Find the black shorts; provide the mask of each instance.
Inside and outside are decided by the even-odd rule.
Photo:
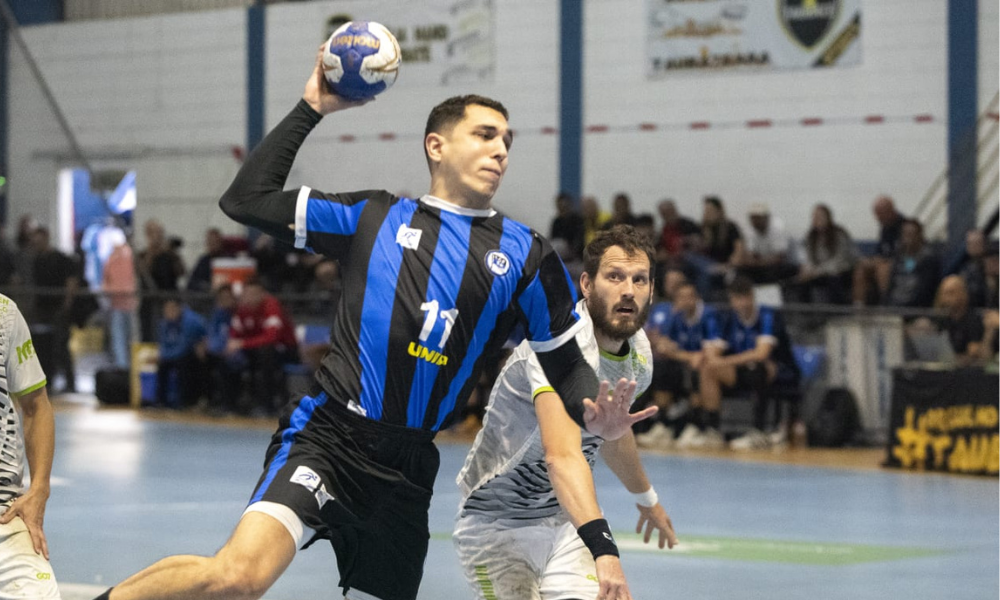
[[[697,372],[688,367],[686,363],[671,359],[659,359],[654,361],[652,388],[655,391],[664,391],[669,392],[676,398],[683,397],[699,390],[699,378]]]
[[[352,587],[385,600],[412,600],[416,598],[429,542],[428,510],[440,461],[431,432],[384,424],[357,415],[325,393],[303,397],[288,407],[267,451],[265,468],[250,502],[274,502],[291,508],[307,526],[317,533],[303,548],[320,539],[329,539],[335,551],[344,594]]]

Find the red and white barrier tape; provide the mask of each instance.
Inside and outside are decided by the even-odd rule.
[[[584,127],[584,133],[592,134],[670,131],[701,131],[706,130],[765,129],[854,125],[911,124],[945,123],[929,113],[912,115],[892,115],[872,114],[861,116],[829,117],[807,117],[792,119],[758,119],[723,121],[699,121],[662,123],[648,122],[624,125],[592,124]],[[367,141],[391,141],[417,139],[422,139],[422,133],[409,133],[382,132],[367,134],[344,134],[325,138],[326,141],[335,140],[344,143]],[[515,137],[529,135],[558,135],[559,129],[550,125],[537,128],[514,128]],[[997,119],[996,113],[990,113],[990,117]]]

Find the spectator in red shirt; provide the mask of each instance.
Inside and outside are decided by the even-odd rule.
[[[250,413],[256,416],[273,414],[282,403],[284,381],[283,366],[297,360],[297,344],[293,324],[280,302],[266,291],[260,279],[252,278],[245,283],[232,324],[225,352],[229,369],[242,381],[243,374],[248,373],[252,385]],[[237,395],[228,399],[228,406],[240,406],[239,397],[242,391],[242,385],[228,386],[229,393]]]

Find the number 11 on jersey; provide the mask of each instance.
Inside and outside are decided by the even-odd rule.
[[[444,330],[438,344],[438,348],[444,348],[459,314],[458,309],[453,308],[439,311],[439,304],[437,300],[430,300],[432,301],[421,303],[420,309],[426,313],[425,316],[423,326],[419,336],[420,342],[427,342],[439,318],[445,321]]]

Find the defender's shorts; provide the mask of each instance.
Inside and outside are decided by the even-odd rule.
[[[305,396],[286,410],[268,450],[264,470],[247,510],[259,502],[288,506],[314,534],[303,549],[319,539],[329,539],[336,553],[342,588],[348,598],[374,598],[380,600],[415,600],[421,579],[429,540],[428,510],[440,458],[431,432],[383,424],[355,414],[322,392],[315,397]]]
[[[560,600],[596,598],[599,590],[594,559],[578,535],[573,525],[560,516],[530,521],[531,525],[491,520],[478,515],[468,515],[457,520],[453,540],[467,579],[479,600]]]
[[[0,526],[0,598],[60,599],[60,595],[51,565],[43,556],[35,553],[27,527],[20,517],[16,517],[10,523]]]

